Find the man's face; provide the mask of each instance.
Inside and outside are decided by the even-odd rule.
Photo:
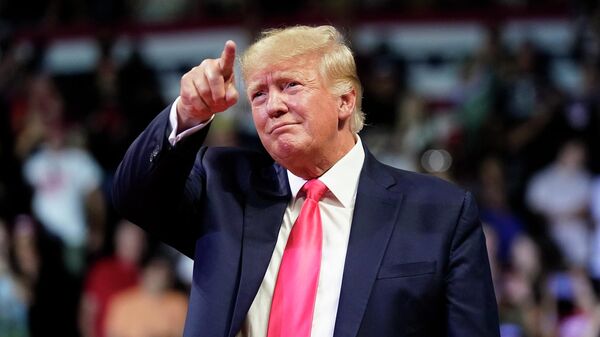
[[[319,59],[314,56],[305,56],[277,63],[249,73],[247,77],[247,93],[251,104],[254,122],[261,140],[266,149],[275,160],[287,166],[294,166],[299,162],[306,161],[326,159],[328,152],[334,152],[335,141],[339,134],[339,119],[348,117],[340,115],[340,97],[336,97],[330,92],[327,81],[322,77],[318,69]]]

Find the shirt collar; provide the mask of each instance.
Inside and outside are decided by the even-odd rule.
[[[333,196],[345,207],[354,207],[355,198],[360,174],[365,158],[365,154],[360,137],[356,135],[357,141],[350,151],[346,154],[326,172],[321,176],[318,179],[326,185]],[[288,179],[293,198],[296,198],[299,191],[306,181],[306,180],[293,174],[288,170]]]

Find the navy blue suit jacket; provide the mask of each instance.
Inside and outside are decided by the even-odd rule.
[[[395,169],[378,162],[365,147],[366,157],[360,176],[345,265],[334,337],[436,336],[474,337],[499,336],[497,310],[484,239],[475,204],[471,195],[440,179]],[[122,215],[195,260],[189,307],[184,336],[233,337],[239,330],[264,276],[275,245],[285,209],[291,194],[285,170],[264,153],[240,149],[201,147],[208,130],[203,130],[172,146],[167,142],[169,109],[165,109],[131,145],[117,172],[113,190],[114,203]]]

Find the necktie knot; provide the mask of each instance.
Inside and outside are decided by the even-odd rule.
[[[303,185],[302,189],[306,194],[307,198],[315,201],[319,201],[327,190],[327,186],[323,183],[317,179],[312,179],[308,181]]]

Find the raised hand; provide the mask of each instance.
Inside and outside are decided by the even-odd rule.
[[[198,65],[182,76],[180,87],[180,98],[177,105],[177,111],[180,130],[186,129],[200,123],[208,120],[212,115],[226,110],[237,102],[239,95],[235,87],[233,70],[235,61],[236,44],[230,40],[226,42],[220,58],[214,59],[205,59]]]

